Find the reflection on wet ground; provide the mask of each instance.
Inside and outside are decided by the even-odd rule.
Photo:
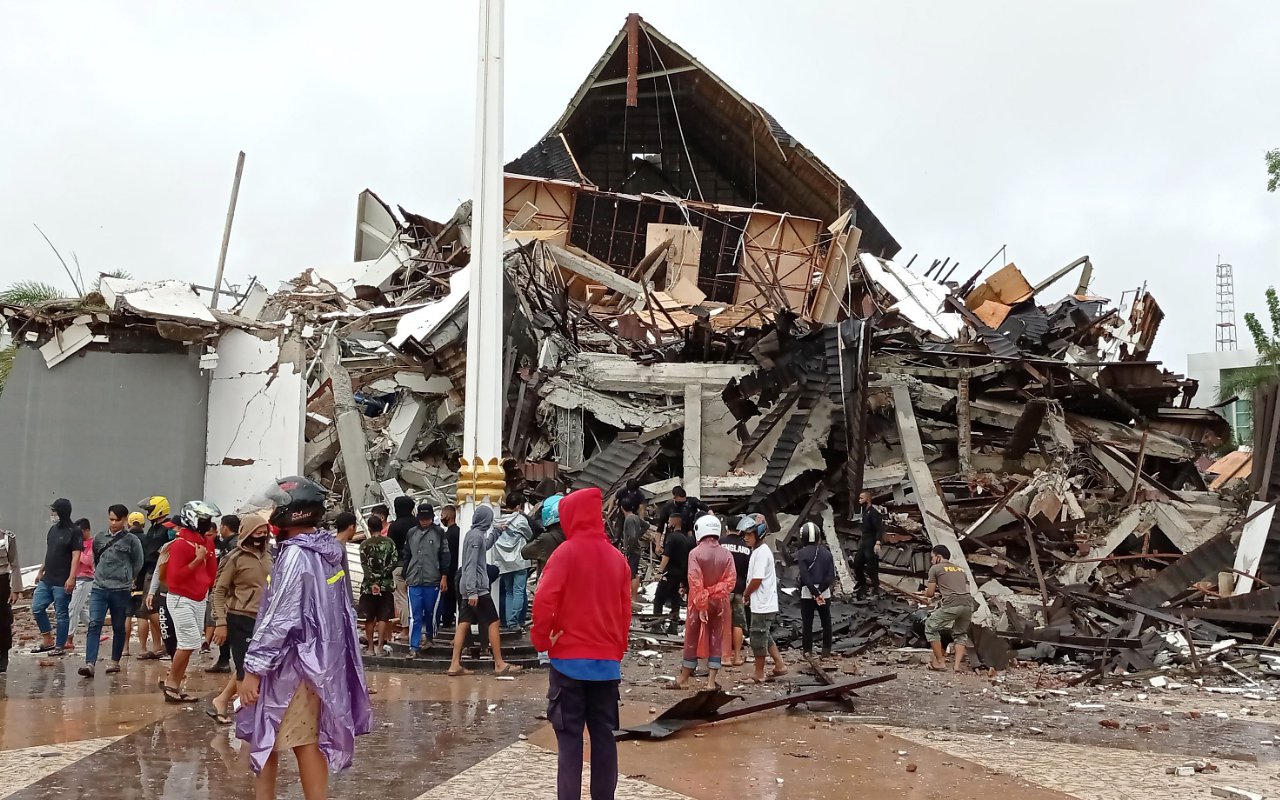
[[[860,716],[890,728],[828,720],[844,709],[773,711],[708,726],[657,742],[628,742],[621,744],[619,798],[641,800],[841,797],[987,799],[1015,795],[1026,800],[1131,797],[1158,787],[1163,800],[1206,796],[1212,784],[1262,789],[1280,782],[1274,749],[1256,744],[1280,730],[1271,717],[1185,719],[1182,704],[1205,706],[1218,698],[1147,698],[1107,697],[1107,711],[1126,721],[1123,730],[1088,734],[1098,721],[1060,711],[1057,696],[1010,706],[983,682],[903,673],[898,681],[867,691],[856,703]],[[126,660],[123,674],[86,681],[74,674],[79,662],[67,658],[43,667],[35,657],[22,656],[0,684],[0,799],[211,800],[251,797],[251,779],[241,744],[204,714],[205,705],[167,706],[154,686],[169,665]],[[400,672],[370,674],[377,730],[359,741],[355,766],[333,781],[332,796],[409,800],[492,796],[510,800],[541,800],[554,796],[555,740],[543,720],[545,675],[538,672],[507,681],[484,675],[458,679]],[[680,696],[632,675],[624,689],[623,724],[647,720]],[[1182,778],[1165,774],[1165,768],[1204,752],[1209,729],[1218,730],[1218,774]],[[188,690],[206,698],[220,687],[223,677],[205,674],[197,663]],[[283,760],[280,797],[302,798],[291,759]],[[1171,724],[1163,734],[1134,732],[1132,725],[1150,720]],[[760,696],[786,690],[778,684],[744,691]],[[994,727],[986,719],[995,709],[1008,721]]]

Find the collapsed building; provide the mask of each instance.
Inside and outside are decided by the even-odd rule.
[[[1207,484],[1201,469],[1231,435],[1214,411],[1189,407],[1197,385],[1149,358],[1164,315],[1152,294],[1140,288],[1114,302],[1088,293],[1094,266],[1086,256],[1033,282],[1016,266],[964,270],[950,261],[896,260],[901,247],[856,191],[768,115],[643,20],[632,15],[544,138],[508,165],[504,193],[506,348],[483,358],[506,382],[503,442],[508,487],[528,488],[550,479],[570,488],[598,486],[609,499],[630,479],[639,481],[656,508],[679,484],[723,513],[764,513],[783,562],[802,522],[818,521],[833,551],[852,556],[862,532],[855,497],[865,489],[889,512],[881,578],[907,595],[919,587],[932,545],[945,544],[972,579],[981,660],[1002,667],[1012,658],[1082,657],[1100,673],[1148,669],[1216,642],[1263,643],[1280,615],[1280,478],[1273,464],[1280,419],[1274,391],[1259,400],[1251,480]],[[471,205],[441,223],[391,205],[367,190],[358,199],[353,262],[310,268],[272,293],[255,282],[227,312],[210,308],[189,285],[104,279],[99,297],[2,310],[21,352],[0,403],[0,498],[9,509],[74,491],[101,505],[134,495],[204,496],[231,510],[280,473],[312,475],[357,510],[406,493],[444,503],[453,497],[464,403]],[[878,607],[837,613],[842,652],[908,639],[910,609]],[[840,588],[851,593],[850,558],[837,558]]]

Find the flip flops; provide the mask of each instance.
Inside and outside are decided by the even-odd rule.
[[[211,707],[206,710],[206,715],[215,721],[218,725],[228,725],[232,724],[234,720],[228,715],[219,713],[215,708]]]
[[[495,670],[494,674],[498,676],[507,675],[514,675],[523,671],[523,667],[508,663],[500,670]]]
[[[460,677],[474,674],[474,671],[466,668],[462,668],[458,670],[448,670],[445,674],[449,677]]]
[[[137,659],[141,661],[152,660],[159,660],[161,657],[161,655],[152,651],[146,651],[138,656]]]

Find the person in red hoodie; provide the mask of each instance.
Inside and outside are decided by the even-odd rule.
[[[581,797],[584,726],[591,737],[591,800],[614,800],[618,775],[618,758],[613,733],[619,726],[619,689],[622,658],[626,650],[632,613],[630,568],[624,556],[607,539],[602,512],[602,492],[595,487],[567,494],[558,506],[565,542],[552,553],[540,576],[533,608],[532,643],[538,651],[548,653],[551,664],[547,716],[555,731],[558,745],[557,800],[577,800]]]
[[[168,607],[177,642],[168,675],[160,684],[167,703],[195,702],[199,700],[181,691],[192,652],[201,646],[207,596],[216,578],[217,564],[213,532],[220,510],[208,501],[197,500],[186,503],[181,510],[177,536],[171,544],[165,573],[162,577],[168,587]]]

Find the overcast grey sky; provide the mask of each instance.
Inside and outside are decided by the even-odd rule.
[[[1262,292],[1276,277],[1280,196],[1265,193],[1264,150],[1280,146],[1279,3],[1269,2],[865,2],[670,2],[666,0],[524,2],[507,3],[506,141],[509,158],[527,148],[550,126],[631,10],[637,11],[783,124],[854,186],[910,254],[959,259],[962,271],[982,265],[1001,244],[1033,281],[1084,253],[1096,264],[1094,291],[1113,297],[1146,281],[1168,314],[1156,354],[1181,372],[1186,351],[1213,350],[1215,257],[1235,264],[1241,337],[1244,310],[1262,310]],[[70,286],[31,223],[38,223],[66,255],[75,250],[86,273],[121,267],[140,277],[212,281],[236,151],[249,154],[227,269],[231,280],[288,278],[307,266],[352,260],[355,195],[365,187],[416,212],[443,219],[470,193],[476,16],[471,2],[151,4],[86,0],[78,3],[5,3],[0,13],[0,242],[0,285],[30,277]]]

